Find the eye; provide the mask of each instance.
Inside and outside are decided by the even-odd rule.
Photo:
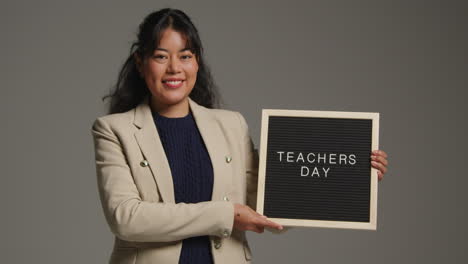
[[[158,60],[158,61],[167,59],[167,56],[160,54],[156,54],[152,56],[152,58]]]
[[[194,56],[192,55],[183,55],[182,54],[181,59],[186,60],[188,60],[192,58]]]

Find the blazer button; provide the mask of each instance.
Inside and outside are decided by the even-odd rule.
[[[232,157],[230,156],[226,156],[225,159],[226,157],[226,162],[229,163],[232,161]]]
[[[215,249],[219,249],[221,247],[221,243],[219,242],[215,242],[215,246],[214,244]]]
[[[224,236],[222,237],[228,237],[229,236],[229,232],[226,230],[224,230],[222,235]]]
[[[229,198],[226,196],[224,196],[223,199],[225,201],[229,201]]]
[[[140,166],[142,167],[146,167],[150,165],[149,164],[147,160],[144,160],[140,162]]]

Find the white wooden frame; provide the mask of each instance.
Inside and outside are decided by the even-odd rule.
[[[372,119],[372,142],[371,144],[372,150],[378,149],[379,131],[379,113],[359,112],[323,111],[297,110],[263,109],[262,114],[261,139],[260,144],[260,158],[258,178],[257,209],[258,213],[263,214],[264,208],[265,180],[267,147],[268,137],[268,122],[270,116],[308,117],[338,118],[361,119]],[[285,226],[320,227],[331,228],[366,229],[371,230],[376,230],[377,224],[377,201],[378,179],[377,170],[371,167],[370,213],[369,222],[332,221],[301,219],[269,218],[269,219]]]

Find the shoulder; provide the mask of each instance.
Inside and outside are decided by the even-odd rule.
[[[205,108],[205,110],[209,112],[220,124],[227,126],[234,126],[243,128],[246,127],[246,123],[245,119],[241,113],[237,111],[230,110],[224,109],[213,109]]]
[[[231,110],[223,109],[213,109],[205,108],[206,111],[209,112],[215,121],[221,128],[226,134],[234,133],[236,135],[244,137],[248,135],[249,131],[247,123],[244,117],[240,112]]]
[[[240,127],[244,131],[247,127],[245,119],[240,112],[226,109],[212,108],[208,108],[197,103],[190,98],[189,97],[189,102],[192,108],[197,111],[204,112],[211,117],[211,119],[218,123],[220,126],[229,128],[234,126],[236,129]]]
[[[92,132],[113,132],[116,130],[128,128],[132,124],[134,117],[135,108],[134,108],[126,112],[111,114],[100,116],[95,119],[92,125]]]
[[[208,109],[215,118],[221,120],[235,122],[239,122],[239,117],[240,113],[236,111],[224,109]]]

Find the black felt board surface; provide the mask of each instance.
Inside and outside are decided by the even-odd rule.
[[[271,218],[305,219],[314,220],[365,222],[369,222],[370,206],[370,163],[372,132],[372,119],[364,119],[271,116],[269,116],[265,180],[264,214]],[[330,161],[330,156],[341,157],[341,164],[337,164],[338,159],[332,159],[336,164]],[[294,152],[288,157],[286,152]],[[298,158],[301,152],[304,159]],[[322,159],[326,154],[327,160]]]

